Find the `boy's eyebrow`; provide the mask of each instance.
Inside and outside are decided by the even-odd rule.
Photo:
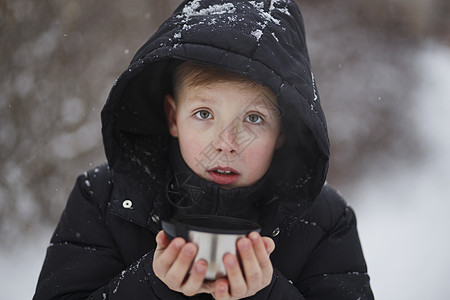
[[[265,110],[269,112],[275,112],[279,111],[279,108],[276,102],[276,100],[273,100],[268,96],[264,94],[261,94],[253,100],[247,107],[248,108],[252,107],[250,108],[256,107],[256,108]]]
[[[275,107],[270,107],[254,105],[248,105],[247,107],[243,108],[243,113],[245,109],[245,113],[250,112],[257,112],[263,115],[263,117],[273,116],[275,115],[277,111]]]
[[[209,103],[207,102],[212,103],[219,101],[213,98],[215,97],[209,97],[201,95],[197,95],[193,97],[188,99],[189,102],[196,102]]]

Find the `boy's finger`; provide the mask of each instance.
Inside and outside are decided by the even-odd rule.
[[[260,267],[262,275],[262,284],[265,285],[269,284],[272,277],[273,269],[272,264],[269,257],[268,249],[261,236],[257,232],[253,232],[249,234],[249,238],[252,243],[254,252]],[[269,238],[270,241],[267,241],[270,243],[271,239]]]
[[[166,284],[173,287],[180,288],[191,266],[196,254],[197,248],[195,244],[191,243],[188,243],[183,246],[176,259],[165,276],[166,280]]]
[[[214,293],[215,289],[215,287],[216,281],[208,280],[204,280],[206,281],[203,281],[201,290],[207,293],[212,294]]]
[[[266,249],[269,255],[270,254],[275,250],[275,244],[272,238],[265,236],[261,236],[261,240],[262,239]]]
[[[269,255],[270,254],[275,250],[275,244],[273,240],[269,237],[262,237],[262,239],[264,243],[266,249]]]
[[[228,281],[224,278],[222,278],[215,281],[214,294],[213,292],[214,299],[229,299],[229,285]]]
[[[182,292],[187,296],[192,296],[201,292],[205,292],[207,290],[203,288],[203,283],[206,273],[208,266],[207,262],[201,259],[195,262],[194,263],[191,269],[190,274],[188,278],[182,287]]]
[[[243,238],[238,241],[237,245],[243,268],[245,276],[247,287],[250,293],[256,292],[261,285],[263,278],[262,270],[254,249],[253,244],[251,239],[247,238]],[[259,239],[259,248],[260,252],[263,251],[263,255],[267,256],[264,245]],[[258,233],[254,233],[253,237],[260,238]]]
[[[258,234],[259,233],[253,232],[249,234],[249,239],[251,240],[254,251],[257,258],[260,263],[262,262],[266,262],[270,261],[269,256],[274,249],[274,243],[270,238],[264,237],[266,238],[262,237]]]
[[[268,249],[262,238],[259,234],[255,232],[251,232],[248,236],[252,244],[254,252],[258,261],[260,262],[268,258]]]
[[[171,267],[174,263],[181,249],[185,245],[185,241],[181,238],[176,238],[165,248],[161,248],[156,250],[154,256],[153,266],[155,274],[159,277],[165,277],[167,273]]]
[[[236,256],[229,253],[224,256],[223,261],[226,269],[227,275],[228,280],[229,292],[232,296],[238,298],[242,297],[246,294],[247,290],[247,285],[240,267],[239,262]]]
[[[155,239],[156,239],[157,246],[156,250],[161,250],[166,248],[170,243],[169,239],[168,239],[163,230],[161,230],[157,235]]]

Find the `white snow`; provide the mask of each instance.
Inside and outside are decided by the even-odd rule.
[[[311,72],[311,75],[313,87],[314,96],[313,101],[317,101],[318,97],[317,93],[316,86],[315,78],[313,72]]]
[[[256,39],[258,42],[263,34],[263,32],[259,29],[258,29],[256,30],[252,32],[251,31],[251,35],[253,35]]]
[[[286,7],[276,7],[275,4],[283,3],[286,4],[284,0],[272,0],[267,12],[264,9],[264,2],[249,1],[250,4],[257,10],[259,15],[264,19],[263,23],[259,22],[257,24],[261,27],[250,33],[255,37],[258,42],[262,36],[264,30],[267,26],[269,22],[271,22],[277,25],[281,25],[281,21],[273,16],[274,11],[278,11],[284,14],[291,15]],[[275,33],[271,32],[272,36],[278,41],[279,40]]]
[[[237,10],[232,3],[228,3],[218,4],[212,5],[207,8],[199,9],[200,5],[199,1],[194,1],[184,7],[180,15],[177,16],[177,18],[181,18],[185,20],[193,16],[214,15],[218,15],[226,13],[233,13]]]
[[[248,1],[253,7],[259,10],[263,10],[264,6],[264,2]]]
[[[279,40],[277,36],[276,36],[274,32],[271,33],[274,38],[278,43],[279,41]]]
[[[353,191],[344,196],[352,203],[357,214],[359,231],[371,278],[371,283],[377,300],[400,300],[423,299],[443,300],[448,298],[450,287],[448,283],[450,275],[450,219],[448,215],[450,204],[447,190],[450,183],[450,136],[448,132],[450,111],[450,48],[432,44],[424,48],[416,61],[418,73],[423,75],[421,83],[415,92],[416,98],[411,100],[411,105],[415,106],[417,126],[414,130],[420,135],[428,152],[424,159],[413,164],[392,161],[388,163],[375,163],[363,178],[353,184]],[[39,234],[35,234],[8,249],[0,249],[0,288],[3,299],[14,300],[31,299],[53,228],[41,228]]]
[[[183,24],[181,31],[174,33],[174,39],[180,39],[184,31],[190,30],[193,26],[197,26],[203,24],[203,22],[199,22],[192,24],[187,24],[190,18],[196,16],[217,15],[228,14],[232,14],[236,12],[234,4],[230,3],[226,3],[211,5],[209,7],[200,9],[200,5],[199,0],[195,0],[185,6],[181,12],[176,16],[180,20],[180,24]],[[213,18],[209,20],[208,25],[215,25],[216,19]],[[178,44],[174,44],[174,48],[176,48]]]
[[[173,37],[176,39],[180,39],[184,31],[192,29],[192,27],[202,23],[187,24],[191,17],[197,16],[216,15],[230,14],[234,14],[237,10],[233,3],[224,3],[211,5],[206,8],[201,8],[200,1],[196,0],[187,4],[183,9],[176,17],[180,20],[180,24],[183,24],[181,31],[175,32]],[[257,22],[258,28],[253,28],[250,34],[259,42],[264,30],[267,26],[269,22],[279,25],[282,24],[280,20],[274,17],[274,12],[277,11],[284,14],[291,15],[286,7],[286,1],[282,0],[273,0],[267,9],[264,8],[264,2],[250,1],[249,2],[256,10],[259,15],[262,19],[261,22]],[[234,23],[238,21],[237,16],[235,15],[226,17],[228,21]],[[209,25],[215,25],[218,21],[212,17],[208,22]],[[271,32],[272,36],[278,41],[279,40],[275,33]]]

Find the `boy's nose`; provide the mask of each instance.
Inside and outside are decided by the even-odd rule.
[[[238,153],[239,149],[238,138],[239,129],[237,125],[235,124],[230,124],[230,125],[220,132],[219,133],[216,139],[214,144],[217,150],[221,152],[223,152],[227,154],[234,154]]]

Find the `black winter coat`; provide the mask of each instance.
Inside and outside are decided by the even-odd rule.
[[[227,1],[195,0],[184,2],[137,53],[126,71],[121,75],[112,89],[102,113],[103,139],[108,163],[79,176],[51,241],[37,287],[34,299],[187,299],[183,295],[169,289],[153,273],[152,262],[156,234],[161,228],[161,220],[170,218],[172,212],[167,201],[166,190],[169,178],[168,132],[162,106],[163,95],[171,91],[170,71],[181,61],[190,60],[211,64],[247,76],[268,87],[277,95],[287,140],[273,158],[270,181],[271,201],[261,209],[263,233],[274,238],[276,248],[271,257],[274,268],[274,275],[270,285],[249,299],[373,299],[366,267],[359,240],[353,211],[337,193],[325,183],[329,156],[329,145],[326,124],[310,66],[301,15],[295,3],[291,1]],[[200,295],[193,298],[210,299],[210,295]]]

